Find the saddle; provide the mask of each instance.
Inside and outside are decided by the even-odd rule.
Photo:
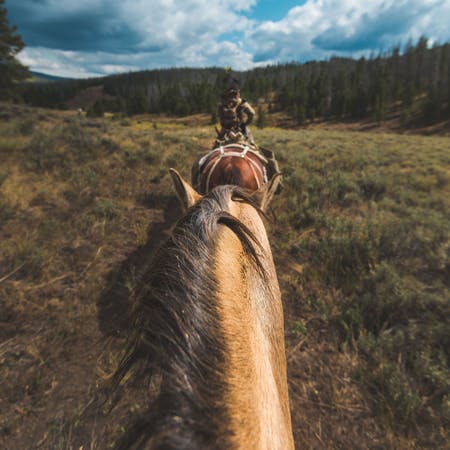
[[[256,146],[250,146],[249,144],[231,143],[218,146],[205,155],[194,165],[192,173],[192,179],[193,185],[197,187],[199,191],[208,192],[211,187],[211,178],[221,162],[223,158],[234,157],[241,158],[247,161],[251,171],[257,184],[258,188],[268,181],[267,167],[269,163],[268,159],[259,152]]]

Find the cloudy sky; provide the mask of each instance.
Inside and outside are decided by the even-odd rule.
[[[84,77],[155,68],[229,66],[236,70],[243,70],[258,66],[283,62],[325,59],[333,55],[358,56],[391,49],[395,45],[407,43],[410,38],[414,42],[424,34],[432,42],[450,42],[450,0],[5,0],[10,23],[17,25],[26,46],[18,58],[33,70],[61,76]]]

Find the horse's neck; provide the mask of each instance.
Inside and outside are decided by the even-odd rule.
[[[264,249],[261,261],[268,275],[268,281],[264,280],[256,268],[250,263],[237,237],[228,229],[224,228],[220,235],[217,251],[216,275],[219,282],[218,302],[227,353],[226,372],[227,383],[229,387],[227,401],[235,447],[244,449],[286,449],[293,448],[287,389],[283,321],[283,316],[279,289],[270,249],[263,223],[254,209],[248,205],[233,203],[235,210],[231,212],[250,228],[258,238]]]

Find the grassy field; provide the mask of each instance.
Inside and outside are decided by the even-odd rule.
[[[292,415],[298,449],[442,449],[448,445],[450,413],[449,365],[450,333],[449,256],[450,138],[308,129],[293,131],[268,128],[254,131],[257,142],[275,151],[284,175],[284,190],[273,202],[268,227],[285,304],[287,352]],[[193,126],[182,120],[88,119],[69,113],[0,105],[0,389],[0,447],[7,449],[107,449],[126,429],[129,418],[140,414],[146,386],[124,386],[118,405],[106,416],[103,410],[81,415],[88,401],[114,369],[125,336],[128,296],[139,271],[180,213],[166,169],[176,166],[187,179],[193,162],[211,146],[214,130],[205,120]]]

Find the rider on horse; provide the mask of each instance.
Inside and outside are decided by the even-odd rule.
[[[222,96],[222,101],[218,108],[218,115],[220,120],[221,130],[216,129],[217,135],[212,151],[200,159],[192,168],[192,184],[197,187],[201,193],[207,192],[216,185],[223,184],[237,184],[245,188],[253,190],[268,182],[275,176],[279,177],[280,173],[277,162],[272,151],[260,147],[255,143],[252,135],[248,128],[253,119],[255,112],[249,103],[240,96],[239,82],[227,72],[226,83],[226,88]],[[246,161],[243,167],[241,161]]]
[[[221,126],[221,130],[218,133],[217,140],[220,142],[226,140],[247,140],[251,145],[255,145],[252,134],[249,131],[247,127],[252,122],[255,112],[247,100],[241,98],[239,87],[236,82],[234,86],[228,87],[222,95],[222,101],[218,109],[218,114]]]

